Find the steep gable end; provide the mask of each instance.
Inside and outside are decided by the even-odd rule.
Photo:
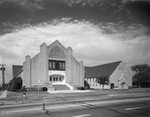
[[[53,47],[52,48],[56,46],[57,46],[63,49],[67,49],[57,40],[55,41],[51,44],[50,43],[49,47]]]

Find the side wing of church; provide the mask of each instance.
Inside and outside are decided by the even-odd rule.
[[[109,79],[109,83],[103,88],[108,89],[114,89],[112,88],[119,89],[125,89],[132,88],[132,74],[131,74],[126,66],[123,61],[116,61],[118,62],[114,62],[100,65],[96,66],[89,67],[85,67],[85,79],[90,86],[90,88],[97,89],[101,89],[102,87],[103,86],[98,83],[97,84],[97,79],[98,79],[102,76],[108,77]]]
[[[50,87],[55,89],[55,91],[58,87],[62,88],[62,86],[66,87],[69,90],[73,90],[77,88],[78,87],[83,87],[84,85],[84,70],[83,61],[78,62],[74,57],[73,55],[73,51],[71,47],[68,47],[67,49],[57,40],[48,46],[44,43],[40,45],[40,51],[37,55],[32,58],[28,55],[25,57],[25,61],[23,64],[23,85],[27,87],[32,87],[37,85],[41,85],[44,87]]]

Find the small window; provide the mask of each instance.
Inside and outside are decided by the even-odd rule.
[[[52,81],[52,77],[50,77],[50,81]]]
[[[52,69],[52,62],[49,62],[49,69]]]
[[[55,62],[53,62],[53,69],[55,69]]]
[[[91,78],[89,78],[89,82],[91,83]]]
[[[59,67],[61,71],[63,68],[62,67],[62,63],[59,63]]]
[[[58,81],[58,77],[56,77],[56,81]]]
[[[55,77],[53,77],[53,81],[55,81]]]
[[[59,81],[61,81],[61,77],[59,77]]]
[[[119,68],[120,71],[124,71],[124,67],[121,65]]]
[[[62,63],[62,69],[65,70],[65,63]]]

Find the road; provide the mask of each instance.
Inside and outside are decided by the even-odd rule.
[[[69,103],[57,104],[49,105],[51,104],[45,103],[44,109],[46,110],[43,110],[43,105],[41,104],[30,104],[14,106],[0,106],[0,117],[150,117],[150,98],[148,97],[146,98],[141,98],[127,99],[123,99],[105,100],[101,101],[103,100],[82,101]]]

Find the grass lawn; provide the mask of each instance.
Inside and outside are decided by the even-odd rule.
[[[39,95],[37,91],[31,91],[25,92],[26,94],[26,99],[23,99],[23,92],[12,92],[8,91],[8,94],[6,99],[0,99],[0,105],[3,101],[4,102],[8,104],[23,103],[31,103],[44,101],[49,102],[57,102],[68,101],[81,99],[98,98],[104,97],[105,99],[106,95],[113,94],[117,94],[134,93],[150,93],[150,88],[135,88],[133,89],[126,89],[122,90],[120,89],[104,90],[92,90],[91,92],[75,93],[58,93],[50,94],[47,92],[39,92]]]

